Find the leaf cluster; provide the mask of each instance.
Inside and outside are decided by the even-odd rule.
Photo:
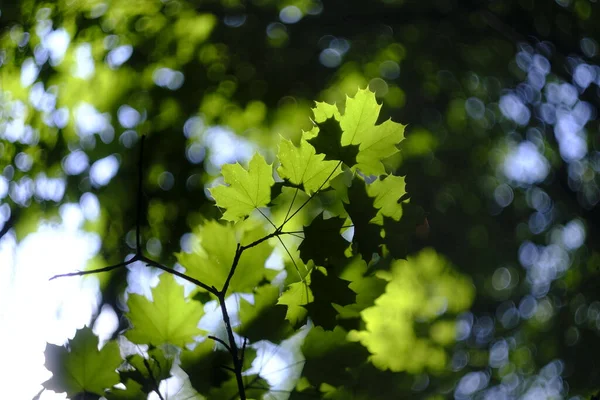
[[[192,248],[175,255],[185,272],[167,268],[138,253],[134,259],[164,270],[157,286],[151,290],[151,298],[136,294],[128,294],[126,315],[130,327],[121,335],[139,350],[122,356],[114,339],[98,350],[98,340],[88,327],[78,331],[67,347],[47,345],[47,368],[54,374],[44,387],[76,396],[104,396],[110,399],[142,398],[152,391],[162,398],[160,382],[180,372],[197,398],[222,399],[272,398],[279,391],[256,369],[261,340],[283,346],[292,339],[306,334],[301,346],[301,369],[282,391],[294,398],[313,396],[324,398],[392,398],[406,389],[405,374],[427,372],[442,374],[447,364],[446,349],[454,340],[453,316],[469,307],[474,295],[467,279],[455,273],[447,261],[429,249],[405,260],[410,241],[424,214],[409,203],[403,177],[395,176],[386,168],[386,159],[397,153],[404,134],[404,126],[390,120],[377,124],[380,107],[373,92],[365,89],[346,99],[343,113],[334,105],[316,102],[312,130],[303,132],[298,143],[281,137],[275,162],[257,152],[246,166],[239,164],[225,165],[222,170],[224,184],[209,189],[217,207],[222,211],[221,221],[207,220],[193,228]],[[224,326],[220,332],[206,332],[198,327],[209,305],[216,304]],[[389,374],[398,374],[397,384],[387,384],[385,396],[370,385],[357,385],[368,380],[386,380]],[[187,296],[175,276],[197,285]],[[270,257],[281,257],[283,270],[267,267]],[[238,299],[235,314],[226,299]],[[125,389],[114,386],[121,382]]]

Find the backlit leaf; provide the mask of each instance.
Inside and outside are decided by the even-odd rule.
[[[184,295],[184,288],[175,281],[173,275],[164,272],[160,277],[159,285],[152,289],[152,301],[148,300],[145,296],[131,293],[127,303],[129,310],[127,316],[133,327],[125,333],[126,337],[134,343],[145,344],[151,344],[157,346],[167,343],[182,347],[193,340],[194,336],[200,335],[203,331],[197,327],[199,321],[203,314],[203,308],[200,303],[193,301],[186,301]]]
[[[218,206],[224,209],[223,219],[235,222],[249,215],[254,209],[267,206],[271,199],[271,187],[274,183],[272,172],[272,166],[266,162],[262,155],[256,153],[251,160],[247,170],[243,168],[239,163],[223,165],[222,172],[225,182],[228,186],[217,186],[209,190],[210,191]]]
[[[238,244],[236,227],[229,223],[224,224],[217,221],[209,221],[195,231],[195,236],[197,240],[192,249],[192,253],[178,253],[177,257],[180,264],[186,268],[186,274],[220,290],[223,286],[231,269]],[[230,283],[229,290],[233,292],[250,292],[266,276],[265,263],[272,251],[272,247],[265,241],[258,245],[244,251],[240,258],[234,275]],[[241,244],[245,245],[264,237],[267,233],[262,226],[258,225],[242,233]]]
[[[296,185],[302,185],[306,193],[311,194],[320,189],[326,189],[329,185],[329,181],[341,172],[341,164],[337,161],[326,161],[324,154],[316,154],[316,149],[303,138],[300,142],[300,147],[297,147],[289,140],[281,138],[278,155],[281,165],[277,171],[281,177],[287,179],[292,183]]]
[[[357,156],[358,168],[367,175],[381,175],[385,173],[385,169],[382,160],[398,152],[397,146],[404,138],[404,125],[387,120],[382,124],[376,125],[381,107],[377,102],[374,93],[367,89],[359,89],[354,98],[347,97],[345,111],[340,120],[340,124],[343,131],[341,143],[345,146],[352,145],[359,145],[359,152]]]
[[[469,308],[474,298],[473,286],[469,279],[453,270],[449,263],[432,249],[425,249],[414,257],[393,262],[391,271],[381,271],[377,275],[388,281],[385,293],[375,301],[375,305],[362,311],[361,315],[365,325],[365,330],[350,332],[349,339],[360,342],[371,352],[371,360],[375,366],[383,370],[404,371],[411,373],[419,373],[425,370],[439,371],[446,367],[447,356],[443,346],[450,343],[447,336],[448,326],[436,324],[438,318],[446,313],[454,315]],[[418,335],[415,320],[421,325],[432,324],[430,336]]]

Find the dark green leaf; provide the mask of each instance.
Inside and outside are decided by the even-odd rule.
[[[318,135],[308,140],[315,148],[317,152],[325,154],[325,160],[340,160],[350,167],[351,167],[357,164],[356,158],[359,151],[359,145],[350,144],[346,146],[342,146],[341,142],[342,134],[342,130],[338,121],[333,116],[320,123],[316,122],[319,129]]]
[[[345,249],[348,248],[349,243],[342,237],[340,232],[344,223],[344,219],[336,217],[324,219],[322,212],[309,225],[304,227],[304,239],[298,248],[302,260],[307,264],[312,259],[317,266],[326,266],[330,263],[337,263],[346,258],[344,254]]]

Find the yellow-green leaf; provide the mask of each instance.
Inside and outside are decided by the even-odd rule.
[[[361,316],[365,324],[365,330],[349,332],[348,340],[359,341],[369,350],[373,364],[382,370],[389,369],[396,372],[420,373],[424,370],[441,371],[445,366],[447,357],[443,346],[450,344],[448,331],[454,328],[447,325],[438,325],[440,317],[447,313],[454,318],[456,314],[469,308],[474,298],[473,286],[468,278],[456,272],[447,261],[432,249],[426,249],[409,259],[393,261],[390,272],[379,272],[378,276],[388,281],[385,293],[375,300],[375,305],[362,311]],[[416,320],[421,324],[432,324],[431,337],[416,333],[414,326]]]
[[[198,240],[191,253],[178,253],[177,257],[180,264],[186,268],[186,274],[220,290],[223,286],[231,269],[238,244],[237,236],[235,227],[231,223],[224,224],[214,221],[209,221],[195,231],[195,235]],[[272,251],[272,247],[265,241],[244,251],[239,260],[234,274],[228,289],[233,292],[251,291],[265,276],[265,263]],[[241,245],[247,245],[267,235],[267,233],[262,226],[257,226],[241,234]]]
[[[218,207],[225,209],[222,219],[235,222],[249,215],[254,209],[267,206],[271,199],[271,187],[274,183],[272,172],[272,166],[266,162],[262,155],[256,153],[250,162],[247,170],[242,167],[239,163],[223,165],[222,172],[225,182],[228,186],[218,186],[210,189],[211,194],[214,198]]]
[[[340,116],[340,124],[343,131],[341,142],[343,146],[354,145],[359,145],[359,152],[357,158],[357,168],[367,175],[380,175],[385,173],[385,169],[381,161],[399,151],[396,147],[404,138],[404,125],[388,120],[382,124],[376,125],[381,107],[376,101],[375,94],[367,89],[358,91],[354,98],[347,98],[344,115]]]
[[[398,201],[406,194],[404,177],[389,175],[382,180],[376,180],[367,186],[367,192],[370,197],[375,197],[374,206],[379,209],[379,211],[373,222],[381,224],[383,223],[381,216],[386,216],[392,218],[397,221],[402,217],[402,206]]]
[[[126,314],[133,326],[125,335],[132,342],[142,344],[151,344],[157,346],[167,343],[182,347],[194,341],[194,337],[203,333],[197,326],[203,314],[203,306],[198,302],[185,300],[183,285],[179,285],[171,274],[163,273],[160,277],[159,285],[152,289],[152,302],[142,295],[130,294],[127,303],[130,312]]]
[[[277,170],[280,176],[287,179],[295,185],[302,185],[306,193],[311,194],[320,189],[327,188],[331,179],[338,175],[341,171],[341,163],[333,160],[328,161],[324,160],[325,155],[321,154],[316,154],[315,148],[304,139],[301,140],[300,147],[296,147],[291,141],[282,138],[279,147],[278,157],[282,165]]]

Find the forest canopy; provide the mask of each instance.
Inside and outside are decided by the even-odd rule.
[[[0,341],[7,350],[0,372],[4,395],[16,399],[357,399],[594,398],[600,395],[600,298],[600,213],[600,146],[597,117],[600,100],[600,5],[594,0],[519,1],[313,0],[67,0],[43,1],[0,2]]]

